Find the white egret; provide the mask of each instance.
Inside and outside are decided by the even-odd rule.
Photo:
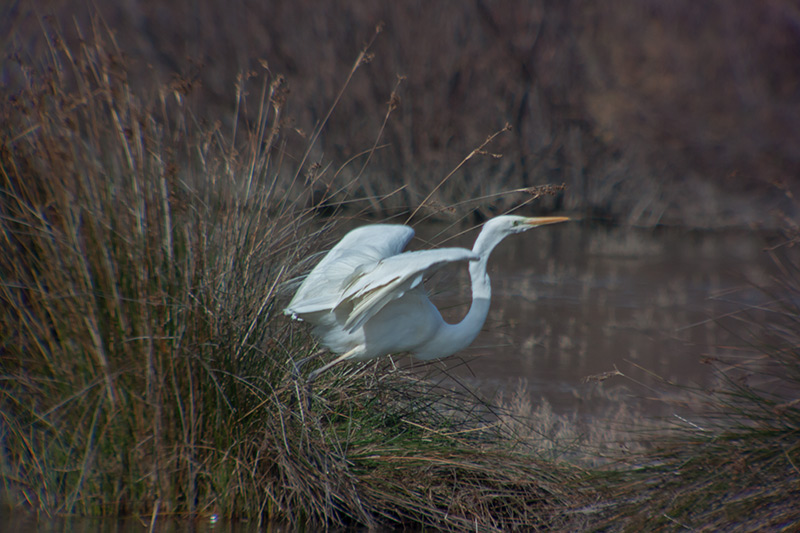
[[[284,312],[296,319],[305,320],[313,326],[312,332],[326,348],[340,356],[308,375],[310,380],[343,360],[366,360],[389,354],[406,352],[421,360],[444,358],[469,346],[474,340],[485,321],[490,306],[491,288],[486,268],[490,253],[507,236],[543,225],[566,221],[567,217],[528,217],[506,215],[496,217],[485,223],[471,251],[463,248],[445,248],[421,251],[402,252],[415,233],[409,226],[381,224],[364,226],[351,231],[334,246],[307,277]],[[425,277],[448,263],[468,261],[472,288],[472,303],[466,316],[457,324],[446,323],[429,299],[422,284]]]

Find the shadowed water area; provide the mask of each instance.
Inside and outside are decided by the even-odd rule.
[[[715,378],[704,359],[739,349],[743,343],[737,331],[737,311],[757,304],[762,297],[756,287],[767,285],[772,267],[762,235],[741,230],[708,232],[673,229],[650,229],[625,227],[597,228],[571,223],[537,229],[505,240],[493,253],[488,266],[492,282],[492,306],[485,326],[471,347],[445,361],[453,377],[491,397],[498,393],[509,394],[525,383],[533,401],[547,400],[557,412],[597,413],[612,400],[600,398],[596,380],[585,383],[586,378],[617,369],[626,375],[607,378],[601,386],[628,401],[639,401],[645,410],[658,411],[658,405],[646,399],[676,393],[660,384],[656,376],[681,385],[710,385]],[[467,269],[449,269],[431,284],[434,299],[448,321],[455,322],[465,313],[469,299]],[[474,231],[445,245],[470,246]],[[418,228],[418,234],[426,236],[427,230]]]
[[[0,509],[0,531],[11,533],[140,533],[144,532],[163,533],[286,533],[297,530],[283,524],[267,523],[259,525],[257,521],[237,520],[219,520],[205,516],[196,518],[176,517],[161,517],[153,525],[150,517],[127,518],[119,519],[113,517],[95,518],[64,516],[47,517],[44,513],[38,517],[30,513],[13,511],[8,509]]]

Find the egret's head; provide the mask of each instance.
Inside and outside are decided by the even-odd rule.
[[[473,252],[483,256],[485,260],[491,252],[506,236],[523,232],[538,226],[566,221],[569,217],[526,217],[514,215],[502,215],[494,218],[486,222],[473,247]]]
[[[484,224],[484,231],[494,232],[505,235],[510,234],[520,233],[539,226],[561,222],[569,220],[569,217],[526,217],[514,215],[504,215],[493,218]]]

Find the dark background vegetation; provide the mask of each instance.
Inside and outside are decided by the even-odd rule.
[[[800,7],[792,0],[753,1],[621,0],[600,3],[583,0],[397,2],[341,1],[151,1],[98,2],[40,1],[11,3],[0,10],[0,33],[5,50],[16,49],[33,58],[48,52],[39,19],[47,14],[68,39],[80,40],[75,25],[90,32],[90,17],[97,16],[113,31],[136,82],[145,87],[173,79],[209,120],[232,116],[237,75],[268,70],[272,76],[284,75],[288,92],[282,134],[287,157],[299,159],[312,131],[325,117],[358,54],[382,22],[383,30],[370,49],[371,61],[358,70],[310,156],[325,169],[317,186],[331,191],[360,174],[364,156],[340,167],[376,142],[398,76],[405,77],[398,89],[400,104],[390,117],[375,153],[360,180],[362,196],[380,197],[403,187],[398,194],[361,205],[381,217],[414,207],[473,149],[508,122],[512,127],[487,148],[504,156],[475,158],[439,191],[430,205],[452,204],[506,190],[546,183],[566,183],[567,193],[539,204],[541,210],[564,208],[598,218],[638,224],[684,224],[694,226],[775,225],[792,213],[791,193],[800,194]],[[512,195],[461,205],[463,211],[490,215],[522,200]],[[12,68],[3,68],[3,83],[11,87],[20,80]]]

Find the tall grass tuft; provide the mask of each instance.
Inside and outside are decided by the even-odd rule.
[[[7,484],[30,505],[55,511],[88,513],[144,511],[157,503],[162,511],[196,511],[212,502],[233,513],[253,503],[256,491],[227,491],[228,485],[245,475],[237,461],[250,418],[231,425],[231,417],[244,416],[255,399],[238,381],[245,375],[272,380],[286,356],[288,330],[275,317],[276,288],[299,249],[296,232],[303,219],[290,209],[280,212],[266,179],[270,172],[269,132],[258,131],[240,154],[224,143],[218,130],[199,128],[183,102],[191,88],[179,79],[148,99],[131,92],[122,56],[108,36],[97,31],[92,42],[72,51],[54,36],[48,63],[33,67],[20,58],[15,66],[22,90],[2,104],[2,247],[1,270],[3,385],[1,398]]]
[[[450,391],[433,388],[402,371],[376,373],[368,368],[354,368],[321,377],[312,390],[291,376],[291,360],[317,349],[311,339],[279,313],[287,282],[307,267],[303,262],[323,228],[303,207],[311,195],[301,182],[304,168],[283,169],[280,141],[285,92],[282,79],[266,74],[258,90],[259,120],[253,125],[231,117],[232,133],[192,112],[193,82],[178,78],[148,95],[135,92],[129,83],[124,56],[109,33],[95,28],[78,47],[67,46],[53,31],[47,60],[13,56],[5,66],[19,90],[0,103],[0,380],[0,472],[5,495],[12,503],[50,514],[235,516],[325,525],[407,523],[453,529],[493,530],[563,523],[564,513],[544,511],[564,501],[561,479],[576,475],[570,468],[538,463],[504,448],[501,433],[474,412],[478,406]],[[237,84],[237,110],[247,105],[244,76]]]

